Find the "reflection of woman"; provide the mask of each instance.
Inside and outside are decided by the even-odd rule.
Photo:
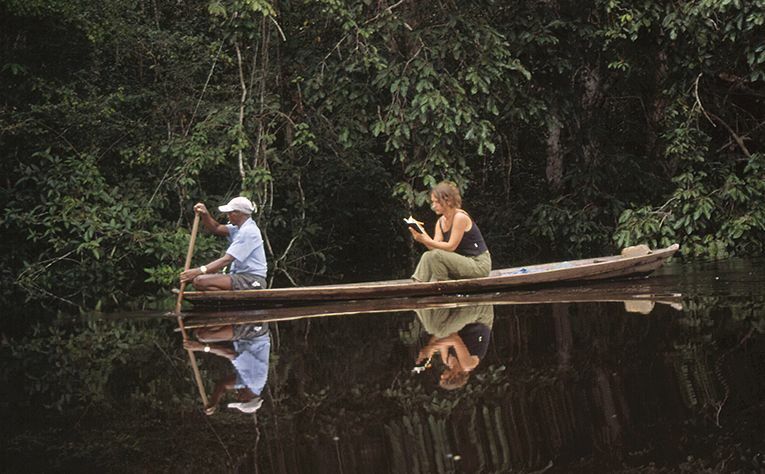
[[[262,400],[260,396],[267,380],[270,351],[270,334],[267,323],[255,325],[225,326],[199,329],[195,333],[200,342],[188,340],[184,342],[184,348],[196,351],[208,352],[229,359],[235,371],[218,381],[205,411],[209,415],[214,413],[220,400],[226,391],[234,391],[237,402],[228,404],[228,408],[235,408],[246,413],[253,413],[261,406]]]
[[[412,278],[417,281],[435,281],[483,277],[488,276],[491,270],[491,257],[480,231],[467,213],[461,209],[461,196],[458,189],[453,183],[441,182],[431,190],[431,209],[442,217],[437,220],[433,239],[426,233],[420,233],[410,228],[410,232],[415,240],[426,246],[429,250],[423,254]]]
[[[450,390],[462,387],[466,384],[472,371],[477,367],[487,352],[494,316],[493,305],[480,305],[452,308],[419,309],[415,311],[424,328],[431,336],[429,342],[419,353],[417,361],[418,364],[432,357],[437,351],[446,368],[440,376],[439,384],[442,388]]]

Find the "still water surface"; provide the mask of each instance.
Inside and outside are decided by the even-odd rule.
[[[451,307],[315,318],[271,323],[266,352],[254,350],[249,378],[265,383],[262,406],[252,415],[227,407],[234,397],[226,391],[214,414],[206,416],[173,320],[102,318],[63,319],[3,342],[3,472],[91,471],[105,469],[112,472],[582,472],[762,472],[765,467],[765,260],[670,265],[649,279],[608,284],[596,292],[580,288],[545,293],[550,303],[510,304],[501,297],[471,305],[468,298]],[[236,369],[223,350],[196,353],[208,397],[217,382],[233,375]],[[427,369],[412,371],[420,354],[426,356],[437,348]]]

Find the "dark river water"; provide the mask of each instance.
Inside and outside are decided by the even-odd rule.
[[[271,318],[290,317],[258,331],[257,325],[237,326],[243,335],[237,345],[213,341],[211,352],[195,352],[206,396],[211,397],[217,382],[234,376],[238,367],[224,354],[241,351],[242,340],[249,340],[250,366],[238,368],[253,385],[263,384],[260,409],[250,414],[226,405],[236,401],[233,390],[225,392],[214,414],[207,416],[174,319],[128,315],[67,317],[51,316],[29,329],[3,331],[0,472],[348,472],[765,472],[765,260],[731,261],[670,265],[646,279],[564,289],[453,298],[444,304],[405,308],[368,307],[358,315],[346,306],[321,317],[275,310]],[[428,368],[413,372],[419,352],[438,348]],[[470,366],[471,370],[448,369],[440,354],[452,353],[446,364]]]

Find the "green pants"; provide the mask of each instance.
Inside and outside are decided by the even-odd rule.
[[[482,305],[465,306],[449,308],[420,308],[414,310],[421,322],[423,328],[427,333],[440,339],[446,337],[463,329],[467,324],[479,323],[484,325],[491,329],[493,325],[494,317],[494,305],[490,304]]]
[[[412,278],[418,281],[426,282],[484,277],[488,276],[491,270],[491,260],[490,253],[487,251],[475,257],[469,256],[464,256],[453,252],[437,249],[427,251],[423,254],[415,271]]]

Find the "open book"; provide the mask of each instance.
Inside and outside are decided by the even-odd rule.
[[[418,221],[415,219],[410,215],[408,218],[403,219],[407,226],[419,233],[425,233],[424,224],[423,222]]]

